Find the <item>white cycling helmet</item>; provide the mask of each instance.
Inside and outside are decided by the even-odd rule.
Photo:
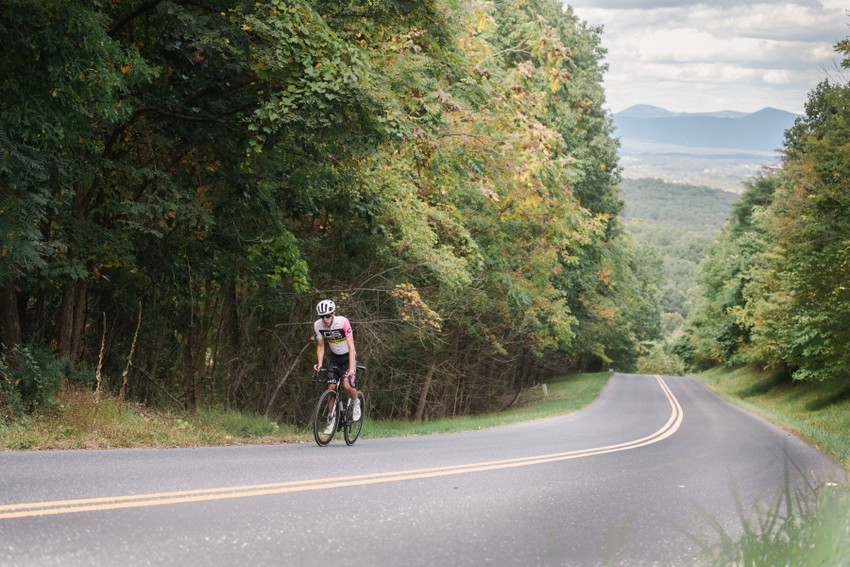
[[[326,299],[319,302],[316,308],[317,313],[319,317],[323,317],[328,315],[332,315],[335,311],[335,304],[331,299]]]

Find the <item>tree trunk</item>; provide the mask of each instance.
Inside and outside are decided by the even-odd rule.
[[[39,341],[45,337],[47,325],[46,312],[46,295],[43,289],[39,288],[36,293],[34,312],[34,326],[32,334],[35,341]]]
[[[74,281],[68,281],[63,285],[61,306],[56,328],[57,350],[62,354],[67,354],[71,351],[73,328],[73,303],[76,296],[73,287]]]
[[[436,363],[432,361],[424,378],[422,392],[418,405],[415,418],[416,421],[422,421],[424,414],[427,398],[433,379]]]
[[[76,362],[82,342],[82,331],[85,312],[85,306],[87,282],[83,280],[72,280],[65,283],[63,287],[63,296],[59,319],[57,326],[57,349],[62,354],[67,354],[72,362]]]
[[[76,296],[74,304],[74,310],[72,350],[72,359],[75,363],[79,358],[84,346],[84,333],[86,313],[87,280],[78,280],[76,287]]]
[[[410,400],[412,393],[413,386],[414,382],[410,380],[407,385],[404,389],[404,396],[401,408],[401,413],[404,418],[407,419],[410,417]],[[394,417],[391,414],[390,418]]]
[[[189,325],[184,337],[182,359],[180,367],[180,373],[182,380],[185,397],[183,404],[184,408],[192,412],[196,407],[196,391],[195,364],[194,360],[196,337],[196,326],[194,323]]]
[[[214,309],[215,301],[211,293],[205,302],[201,317],[201,321],[199,331],[198,344],[196,350],[196,363],[197,386],[198,386],[196,399],[200,405],[205,405],[204,396],[207,389],[207,353],[209,342],[209,338]],[[214,391],[209,387],[210,397],[214,396]],[[210,289],[208,280],[206,289]]]
[[[267,403],[264,414],[267,418],[269,416],[276,400],[280,390],[289,376],[296,366],[300,358],[310,345],[315,344],[311,342],[307,342],[302,348],[300,352],[296,355],[292,363],[287,371],[282,373],[281,377],[278,381]]]
[[[15,285],[12,279],[8,277],[0,288],[0,340],[10,354],[16,353],[16,348],[22,341],[20,322],[17,306]]]
[[[188,343],[185,347],[184,360],[187,399],[186,404],[188,409],[193,410],[204,404],[203,398],[207,372],[206,363],[206,356],[209,339],[210,320],[215,300],[210,296],[205,303],[201,314],[197,317],[193,316],[188,329]]]
[[[241,359],[241,350],[236,292],[234,284],[229,283],[222,287],[223,296],[220,335],[222,344],[221,353],[227,381],[227,398],[226,402],[228,407],[233,407],[240,387],[243,375],[243,365]]]

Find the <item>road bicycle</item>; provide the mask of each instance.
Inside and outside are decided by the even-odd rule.
[[[342,389],[341,382],[335,390],[326,389],[320,397],[314,413],[313,426],[314,438],[319,446],[325,446],[330,442],[337,431],[343,430],[346,445],[353,445],[358,438],[361,432],[366,413],[364,396],[361,390],[357,390],[357,397],[360,402],[361,416],[357,421],[353,420],[353,402]],[[356,365],[355,385],[365,378],[366,367],[362,365]],[[313,376],[316,381],[321,382],[321,373],[326,373],[328,369],[323,367],[318,371],[314,371]],[[335,425],[329,434],[324,433],[330,420]]]

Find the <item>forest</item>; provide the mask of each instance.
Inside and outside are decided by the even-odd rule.
[[[697,286],[684,334],[673,349],[692,368],[747,364],[776,371],[783,380],[826,382],[839,385],[836,401],[850,395],[848,376],[850,364],[850,182],[850,84],[844,79],[826,79],[810,92],[804,113],[786,133],[781,168],[749,180],[722,233],[711,246],[696,275]],[[844,57],[840,67],[850,70],[850,38],[835,44],[836,52]]]
[[[669,182],[658,179],[623,179],[621,183],[625,206],[623,215],[624,225],[637,244],[660,258],[663,277],[659,297],[664,335],[669,337],[679,331],[688,315],[697,267],[706,255],[709,246],[723,227],[732,209],[732,204],[738,200],[738,195],[727,191],[701,186]]]
[[[466,414],[509,406],[521,390],[551,375],[604,368],[635,369],[643,345],[660,337],[659,274],[624,230],[617,149],[601,83],[605,67],[599,29],[581,21],[559,0],[332,0],[170,0],[5,0],[0,7],[0,103],[0,420],[47,408],[59,388],[71,386],[105,390],[134,403],[187,410],[202,407],[248,410],[291,423],[305,420],[314,391],[308,381],[316,350],[311,328],[318,300],[330,297],[353,323],[359,361],[366,364],[370,411],[375,417],[417,419]]]
[[[621,184],[625,205],[623,216],[624,220],[639,219],[645,224],[649,224],[712,236],[721,229],[728,218],[734,203],[739,200],[739,194],[709,187],[644,178],[645,179],[622,179]]]

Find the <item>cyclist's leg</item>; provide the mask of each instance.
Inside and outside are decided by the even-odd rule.
[[[333,359],[332,364],[338,368],[338,377],[342,384],[342,390],[352,402],[357,400],[357,394],[353,377],[351,380],[345,376],[349,369],[349,359],[347,353],[343,355],[333,355]]]
[[[327,389],[321,396],[316,408],[314,424],[313,423],[314,438],[319,446],[326,446],[332,439],[337,427],[338,417],[328,413],[328,407],[336,407],[336,400],[338,396],[336,390]]]
[[[357,392],[355,387],[353,383],[355,379],[351,378],[343,378],[343,387],[344,391],[348,398],[352,400],[356,400]]]
[[[342,382],[343,391],[347,396],[351,402],[351,419],[356,422],[360,420],[362,415],[362,409],[360,406],[360,401],[356,387],[356,376],[346,376],[349,366],[346,359],[344,366],[345,368],[343,375]],[[355,435],[353,439],[357,439]]]
[[[340,380],[344,375],[338,366],[332,362],[328,365],[327,378],[328,390],[336,390]],[[332,416],[335,409],[333,406],[334,404],[334,398],[331,398],[328,409],[328,415]]]
[[[334,398],[330,398],[330,400],[328,404],[328,416],[332,416],[334,411],[334,407],[333,407],[335,403]],[[334,384],[328,384],[328,389],[331,390],[336,390],[336,385]]]

